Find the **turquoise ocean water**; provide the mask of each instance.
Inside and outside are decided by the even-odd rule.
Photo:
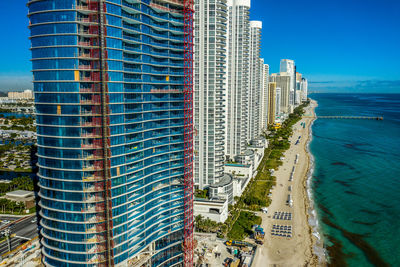
[[[309,96],[318,102],[317,115],[384,116],[384,121],[368,120],[348,120],[318,119],[313,123],[310,150],[314,158],[314,169],[311,186],[317,211],[320,231],[327,251],[331,261],[331,266],[400,266],[400,94],[316,94]]]

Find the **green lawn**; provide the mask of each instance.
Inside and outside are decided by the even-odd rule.
[[[231,230],[228,234],[228,238],[232,239],[233,240],[242,240],[248,236],[252,235],[252,226],[255,225],[260,225],[262,221],[261,217],[255,215],[254,213],[246,211],[241,211],[241,212],[238,218],[233,226]]]

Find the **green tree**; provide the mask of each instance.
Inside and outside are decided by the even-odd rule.
[[[2,213],[5,213],[7,205],[8,205],[8,200],[4,198],[0,198],[0,204]]]
[[[22,202],[17,202],[16,205],[17,203],[17,208],[19,208],[19,213],[21,214],[23,209],[25,209],[25,204]]]
[[[9,210],[11,210],[11,213],[14,213],[14,211],[17,207],[17,203],[13,201],[9,201],[8,204]]]

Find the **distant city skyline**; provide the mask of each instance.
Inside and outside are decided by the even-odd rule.
[[[296,64],[302,68],[297,70],[309,78],[311,91],[368,92],[400,92],[400,69],[396,66],[400,59],[400,51],[398,47],[400,40],[398,29],[400,25],[400,17],[397,15],[400,9],[400,1],[386,0],[380,1],[374,0],[364,1],[358,0],[350,1],[340,0],[328,3],[312,0],[297,1],[289,0],[284,2],[272,1],[253,0],[251,4],[251,20],[262,20],[265,32],[262,37],[261,55],[270,66],[270,73],[278,72],[280,60],[285,58],[295,60]],[[0,67],[0,91],[32,89],[32,81],[29,45],[29,36],[26,1],[15,1],[7,2],[1,1],[0,6],[2,12],[0,18],[3,28],[3,38],[7,37],[7,41],[3,40],[0,44],[2,63]],[[383,82],[386,86],[379,86]]]

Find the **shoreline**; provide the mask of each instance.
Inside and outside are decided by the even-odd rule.
[[[311,100],[313,118],[310,123],[308,127],[308,133],[309,133],[305,147],[306,153],[308,160],[307,174],[304,177],[303,185],[304,189],[305,212],[310,233],[310,237],[312,241],[310,249],[311,249],[313,256],[316,256],[318,260],[318,266],[326,265],[327,261],[326,256],[326,251],[324,248],[323,234],[322,236],[319,226],[318,216],[312,190],[312,179],[314,171],[315,165],[315,160],[314,156],[311,152],[310,147],[312,140],[312,127],[316,119],[316,115],[315,110],[318,104],[315,100]]]
[[[284,153],[283,165],[277,170],[275,170],[276,184],[272,191],[272,202],[268,209],[269,210],[267,214],[262,213],[258,214],[263,218],[262,226],[265,230],[266,235],[264,244],[258,247],[252,266],[256,267],[271,266],[325,266],[325,254],[322,248],[322,244],[318,230],[318,223],[312,197],[309,193],[311,188],[311,179],[314,167],[313,162],[313,156],[309,150],[309,145],[312,140],[312,131],[311,127],[316,118],[315,113],[316,103],[313,99],[310,104],[305,110],[305,114],[301,120],[293,126],[293,134],[290,139],[291,145],[289,149]],[[290,237],[285,237],[274,235],[272,229],[278,225],[291,227]],[[292,217],[288,220],[277,219],[274,214],[278,212],[290,213]],[[289,194],[293,202],[293,205],[287,205],[286,202]],[[300,125],[303,121],[306,125],[304,128]],[[293,179],[288,179],[293,172]],[[299,160],[295,163],[296,157]]]
[[[308,131],[307,139],[303,147],[305,153],[307,165],[305,173],[301,178],[302,187],[301,192],[304,203],[304,215],[306,220],[306,224],[308,229],[308,237],[310,241],[308,250],[309,249],[311,253],[305,260],[304,264],[308,266],[324,266],[326,263],[325,257],[325,253],[323,250],[323,244],[321,239],[321,235],[318,230],[319,224],[315,207],[312,191],[312,177],[314,170],[314,157],[310,150],[310,145],[312,141],[312,125],[316,119],[316,115],[315,110],[318,105],[317,101],[311,100],[310,105],[311,109],[312,117],[307,127],[307,133]]]

